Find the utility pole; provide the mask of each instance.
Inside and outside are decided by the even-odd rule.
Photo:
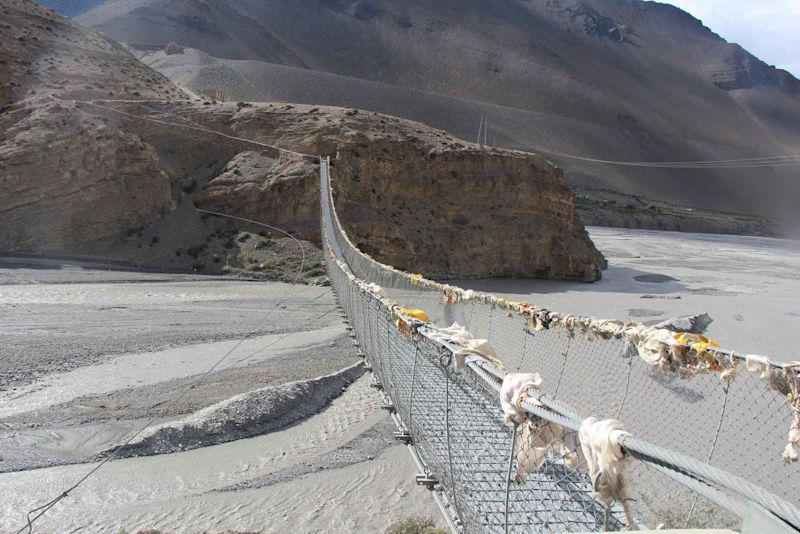
[[[489,144],[487,143],[488,125],[488,117],[485,117],[484,134],[484,140],[483,144],[485,145]]]
[[[478,133],[477,137],[476,144],[481,145],[481,135],[484,123],[484,118],[485,117],[481,116]]]

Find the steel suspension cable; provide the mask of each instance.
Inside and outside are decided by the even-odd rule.
[[[800,155],[787,155],[757,158],[732,159],[728,160],[671,161],[622,161],[594,158],[572,154],[545,147],[522,139],[516,135],[503,128],[493,125],[492,129],[497,133],[520,146],[553,155],[586,162],[602,164],[635,167],[658,168],[694,169],[719,168],[752,168],[771,167],[800,166]]]

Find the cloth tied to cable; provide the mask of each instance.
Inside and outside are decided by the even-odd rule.
[[[670,347],[676,344],[672,331],[661,329],[655,329],[640,325],[626,328],[626,332],[631,343],[636,347],[641,358],[651,364],[657,364],[663,359],[669,358],[670,352]]]
[[[521,407],[523,401],[529,400],[535,404],[539,404],[535,398],[531,398],[533,393],[540,390],[542,382],[541,376],[537,373],[509,373],[505,375],[500,392],[500,401],[501,407],[504,413],[504,419],[507,424],[520,424],[526,422],[531,415]]]
[[[770,374],[771,366],[770,360],[764,356],[758,355],[750,354],[745,357],[747,371],[757,374],[763,379],[768,379]]]
[[[472,339],[463,343],[460,347],[458,351],[454,353],[454,366],[456,370],[463,370],[466,364],[466,359],[470,356],[476,356],[491,363],[497,369],[503,371],[504,369],[502,362],[498,359],[493,347],[488,340],[482,339]]]
[[[800,362],[796,362],[785,363],[784,369],[784,373],[788,385],[787,402],[792,410],[792,417],[788,435],[788,441],[782,454],[783,463],[789,464],[797,461],[798,457],[797,448],[800,443],[800,379],[798,370],[800,370]]]
[[[719,344],[717,342],[697,333],[676,332],[673,336],[677,344],[689,347],[696,352],[701,354],[706,352],[710,348],[719,348]]]
[[[431,332],[430,337],[437,341],[460,345],[465,343],[473,338],[472,334],[457,322],[454,322],[451,326],[444,328],[439,328]]]
[[[556,455],[560,456],[566,465],[575,468],[580,463],[574,434],[567,434],[561,426],[532,415],[522,407],[522,403],[527,401],[542,407],[534,395],[540,390],[542,379],[538,373],[507,373],[504,378],[500,393],[500,401],[506,422],[520,428],[519,435],[515,435],[517,468],[515,479],[516,484],[523,484],[527,473],[540,469],[545,462],[549,450],[553,450]]]
[[[616,503],[622,505],[628,527],[633,525],[632,515],[626,498],[624,479],[622,473],[621,462],[625,456],[620,441],[622,437],[631,435],[625,431],[621,422],[611,419],[599,420],[591,416],[583,421],[578,432],[582,453],[586,460],[587,467],[593,488],[593,496],[609,507]]]
[[[454,354],[454,359],[453,364],[456,370],[460,370],[464,369],[470,356],[487,361],[499,370],[504,371],[503,363],[498,359],[494,349],[487,339],[474,339],[471,333],[464,327],[455,322],[449,327],[436,329],[431,331],[430,337],[437,341],[449,343],[457,346],[458,350]]]
[[[750,354],[745,356],[746,367],[748,371],[758,376],[767,382],[768,387],[785,396],[786,403],[790,408],[792,413],[787,442],[781,454],[782,459],[785,464],[791,464],[798,461],[798,448],[800,444],[800,362],[795,361],[774,367],[769,358],[759,355]]]
[[[387,296],[385,292],[382,287],[377,284],[373,283],[369,283],[367,286],[367,290],[374,295],[380,299],[386,298]]]

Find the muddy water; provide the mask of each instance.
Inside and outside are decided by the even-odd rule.
[[[289,526],[303,532],[355,530],[380,531],[391,521],[413,510],[436,513],[427,491],[414,485],[412,463],[405,450],[396,444],[381,451],[374,459],[329,470],[323,469],[271,483],[233,491],[219,491],[306,464],[313,464],[317,458],[345,446],[384,418],[378,394],[368,387],[367,378],[361,378],[322,412],[295,426],[259,437],[175,454],[118,460],[108,464],[71,496],[51,510],[41,521],[40,531],[75,532],[116,532],[121,529],[162,528],[178,532],[194,532],[202,530],[247,529],[281,532]],[[0,532],[22,525],[25,510],[33,503],[39,503],[79,478],[92,467],[88,463],[0,474]]]
[[[33,384],[0,393],[0,419],[25,412],[41,409],[79,397],[102,394],[128,387],[139,387],[203,373],[213,365],[224,354],[238,345],[236,352],[223,364],[222,369],[256,364],[311,344],[308,332],[253,337],[240,343],[236,340],[178,347],[170,349],[145,353],[135,353],[114,357],[102,364],[79,368],[69,372],[50,375]],[[341,325],[331,325],[314,331],[314,343],[331,341],[341,335]]]
[[[706,333],[727,348],[742,353],[764,354],[776,361],[797,360],[800,344],[800,241],[752,237],[589,227],[589,235],[610,263],[601,281],[593,284],[539,280],[474,280],[455,282],[460,285],[535,303],[548,309],[582,315],[645,322],[658,322],[667,318],[708,312],[714,321]]]
[[[343,325],[333,312],[334,297],[328,288],[174,275],[111,271],[92,265],[67,265],[39,260],[9,266],[0,258],[0,435],[0,532],[14,531],[24,523],[25,512],[73,484],[96,464],[87,463],[152,417],[159,423],[192,416],[205,408],[252,391],[335,373],[358,362]],[[130,532],[147,528],[161,528],[172,532],[235,531],[298,532],[383,531],[388,524],[410,515],[439,516],[428,493],[413,483],[415,469],[405,449],[392,440],[390,426],[375,394],[361,379],[315,414],[317,403],[306,403],[300,388],[294,425],[253,438],[178,453],[114,460],[36,523],[36,532]],[[186,389],[241,338],[251,337],[201,386]],[[163,405],[185,390],[189,393],[168,410]]]

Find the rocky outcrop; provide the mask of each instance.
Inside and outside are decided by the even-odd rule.
[[[334,157],[336,202],[347,233],[360,248],[382,262],[437,278],[503,277],[508,276],[596,280],[606,262],[592,244],[575,212],[574,198],[557,167],[533,154],[476,147],[420,124],[377,114],[337,108],[255,106],[239,111],[216,127],[233,127],[238,135],[260,138],[267,134],[271,141],[308,153],[328,153]],[[231,159],[223,171],[207,183],[195,202],[202,207],[287,227],[302,238],[318,240],[318,169],[306,162],[246,150]]]
[[[0,249],[13,252],[76,254],[91,253],[107,245],[109,241],[146,226],[171,211],[174,207],[171,191],[171,172],[157,157],[153,148],[136,136],[104,123],[97,117],[86,116],[59,103],[52,102],[0,115],[0,204]]]
[[[589,36],[611,38],[621,43],[625,41],[625,36],[628,31],[627,25],[601,13],[595,8],[580,0],[546,0],[544,4],[554,17],[560,20],[566,29],[577,29]]]
[[[575,210],[574,197],[565,184],[560,169],[540,157],[524,153],[476,148],[430,150],[419,143],[374,140],[368,143],[354,139],[352,143],[340,147],[335,166],[335,199],[346,230],[357,246],[380,261],[410,272],[420,273],[433,278],[528,277],[596,281],[606,262],[591,242]]]
[[[118,121],[88,113],[77,108],[69,99],[103,98],[136,99],[156,98],[168,101],[183,93],[168,80],[139,62],[118,44],[28,0],[8,0],[0,8],[0,213],[0,250],[12,252],[72,254],[93,254],[125,235],[139,230],[171,212],[174,207],[171,169],[156,155],[156,150],[137,135],[119,128]]]
[[[710,51],[709,72],[712,82],[719,87],[726,90],[749,89],[765,86],[771,86],[790,94],[800,94],[800,82],[786,71],[768,65],[736,44],[719,43]]]
[[[210,180],[195,200],[195,204],[201,208],[224,213],[235,213],[241,217],[266,222],[292,232],[304,239],[318,242],[320,233],[319,216],[319,169],[308,161],[291,158],[274,158],[260,152],[246,151],[234,155],[220,174]]]

